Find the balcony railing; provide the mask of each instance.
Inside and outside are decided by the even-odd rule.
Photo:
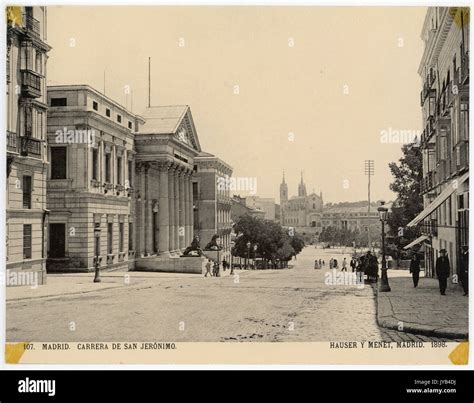
[[[18,137],[17,133],[7,131],[7,151],[10,152],[18,152]]]
[[[23,16],[23,21],[25,21],[25,26],[26,30],[30,32],[36,36],[40,36],[40,22],[28,13],[24,13]]]
[[[30,70],[21,70],[22,80],[22,94],[27,97],[33,98],[37,98],[41,96],[41,83],[42,77],[38,74]]]
[[[421,192],[424,193],[428,192],[432,189],[433,189],[434,182],[433,181],[433,172],[431,171],[432,172],[428,172],[426,176],[422,179],[421,186]]]
[[[426,219],[421,226],[421,230],[422,234],[430,236],[437,236],[438,232],[438,228],[437,219]]]
[[[23,156],[33,156],[31,157],[41,158],[41,150],[42,142],[39,140],[28,137],[21,137],[21,147],[20,154]]]

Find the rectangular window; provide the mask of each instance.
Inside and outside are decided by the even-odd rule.
[[[94,148],[92,151],[92,179],[95,180],[99,180],[98,175],[98,160],[99,154],[98,156],[99,150]]]
[[[31,259],[32,257],[32,225],[30,224],[24,224],[23,227],[23,259]]]
[[[25,176],[27,175],[23,176],[23,184],[22,188],[23,194],[23,208],[26,209],[31,209],[32,191],[32,177],[30,176]]]
[[[192,185],[193,196],[193,200],[198,200],[198,184],[197,182],[193,182]]]
[[[128,121],[128,127],[131,131],[133,127],[133,125],[131,121],[130,121]]]
[[[119,252],[123,252],[124,240],[124,223],[119,223]]]
[[[117,157],[117,184],[121,185],[122,183],[122,157]]]
[[[67,98],[51,98],[51,107],[62,107],[67,106]]]
[[[122,122],[122,118],[121,115],[117,115],[117,122],[120,123]]]
[[[105,182],[107,183],[111,183],[111,155],[112,154],[108,153],[106,154],[105,155]]]
[[[133,250],[133,223],[129,223],[128,230],[129,231],[128,236],[128,248],[130,251]]]
[[[95,101],[94,100],[92,105],[94,110],[97,111],[98,111],[98,103]]]
[[[108,254],[112,254],[113,252],[113,223],[108,223],[107,226],[107,252]]]
[[[110,109],[106,108],[106,116],[109,117],[111,116],[111,112]]]
[[[51,179],[66,179],[67,169],[67,147],[51,147]]]

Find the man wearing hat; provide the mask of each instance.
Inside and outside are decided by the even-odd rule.
[[[442,249],[439,251],[440,255],[437,259],[436,264],[436,272],[439,282],[440,295],[445,295],[446,290],[447,286],[447,280],[450,274],[450,263],[445,249]]]

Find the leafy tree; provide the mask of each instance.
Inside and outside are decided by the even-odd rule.
[[[395,180],[390,185],[390,189],[397,194],[397,199],[388,217],[389,234],[395,241],[396,250],[400,251],[403,247],[415,239],[419,234],[419,229],[406,227],[411,220],[423,210],[423,200],[421,194],[422,168],[422,156],[421,149],[414,143],[403,145],[402,150],[403,155],[399,160],[398,164],[394,162],[390,163],[389,167]],[[397,259],[401,256],[397,253],[390,252],[392,256]],[[400,227],[403,231],[398,231]]]

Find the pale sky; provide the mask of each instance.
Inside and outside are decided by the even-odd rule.
[[[189,7],[76,7],[48,7],[48,42],[52,47],[48,62],[48,84],[88,84],[102,92],[104,87],[104,69],[106,73],[106,95],[124,105],[131,106],[131,98],[126,98],[124,86],[129,85],[133,92],[133,112],[141,113],[147,105],[148,56],[152,58],[152,105],[190,104],[202,149],[215,154],[234,168],[234,176],[257,177],[257,195],[279,199],[279,186],[284,169],[290,196],[296,195],[302,169],[308,192],[322,190],[325,202],[354,201],[367,199],[367,179],[364,175],[364,159],[375,159],[375,175],[372,179],[372,199],[394,199],[394,194],[387,188],[392,179],[387,165],[401,156],[401,144],[387,144],[380,141],[382,130],[410,130],[414,133],[421,129],[421,112],[419,104],[421,81],[417,72],[423,49],[420,34],[426,10],[422,7]],[[233,94],[238,84],[240,94]]]

